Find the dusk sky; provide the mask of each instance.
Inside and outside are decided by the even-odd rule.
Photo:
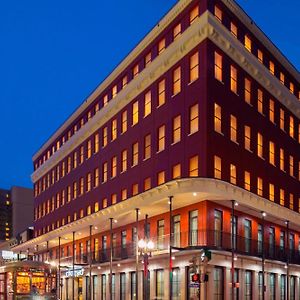
[[[44,0],[0,1],[0,101],[1,107],[0,130],[1,141],[0,146],[0,188],[9,188],[14,185],[31,187],[32,156],[48,138],[85,99],[90,93],[111,71],[177,1],[173,0],[145,0],[115,1]],[[300,66],[299,12],[300,8],[300,0],[285,1],[281,0],[239,0],[238,2],[259,26],[299,70]]]

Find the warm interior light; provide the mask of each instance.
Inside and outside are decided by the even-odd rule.
[[[238,202],[235,201],[234,205],[237,206],[239,205]]]
[[[148,249],[150,250],[154,249],[154,245],[153,241],[149,240],[147,246]]]
[[[197,193],[195,192],[194,191],[193,196],[197,196]]]
[[[140,241],[139,239],[138,246],[138,247],[143,249],[144,248],[146,247],[146,243],[142,238]]]
[[[118,222],[115,218],[114,221],[114,223],[117,223]]]

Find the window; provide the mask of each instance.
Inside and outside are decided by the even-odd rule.
[[[172,144],[174,144],[180,141],[181,139],[181,116],[179,115],[174,118],[173,119],[172,137]]]
[[[159,55],[165,50],[166,46],[166,42],[165,38],[164,38],[160,40],[158,44],[158,55]]]
[[[149,134],[145,136],[144,141],[144,160],[149,159],[151,156],[151,135]]]
[[[135,272],[131,272],[130,274],[131,284],[131,300],[135,300],[137,298],[136,295],[136,274]],[[101,298],[104,299],[106,298]]]
[[[101,276],[101,299],[106,299],[106,276],[107,275],[103,274]]]
[[[148,191],[147,190],[151,189],[151,178],[149,177],[145,179],[144,182],[144,191]]]
[[[250,176],[250,172],[246,171],[244,173],[244,188],[249,191],[250,191],[251,187],[251,183],[250,179],[251,180]]]
[[[290,137],[294,138],[294,119],[291,115],[289,121],[289,133]]]
[[[128,82],[128,78],[126,74],[122,79],[122,88],[124,88],[127,84]]]
[[[120,273],[120,300],[126,300],[126,274],[124,273]]]
[[[150,64],[152,60],[152,55],[150,51],[145,57],[145,67],[146,67]]]
[[[252,272],[247,270],[245,272],[245,292],[244,290],[245,296],[245,300],[252,300]]]
[[[283,109],[280,109],[280,129],[284,131],[285,129],[285,113]]]
[[[189,163],[189,177],[198,177],[198,156],[192,156],[194,157],[190,158]]]
[[[112,205],[117,203],[117,194],[112,194],[111,197],[111,203]]]
[[[108,103],[108,95],[106,94],[103,99],[103,106],[106,106]]]
[[[237,180],[236,166],[232,164],[230,164],[230,183],[235,184],[236,186]]]
[[[91,173],[88,173],[87,176],[87,183],[86,190],[88,193],[91,189]]]
[[[224,299],[224,279],[223,268],[221,267],[215,267],[213,271],[213,299],[216,300],[220,300]]]
[[[159,299],[164,299],[164,289],[165,291],[164,284],[164,270],[162,269],[158,270],[156,270],[156,298]]]
[[[149,116],[147,115],[151,114],[151,100],[152,96],[151,95],[151,91],[149,91],[145,94],[144,99],[144,117]]]
[[[272,123],[274,123],[274,109],[275,111],[274,106],[274,101],[270,99],[269,106],[269,118]]]
[[[180,93],[181,89],[181,67],[177,67],[173,72],[173,93],[171,94],[175,95],[179,93]]]
[[[127,111],[123,111],[125,112],[122,112],[121,119],[122,124],[121,131],[122,134],[126,132],[127,130]]]
[[[117,137],[117,121],[115,118],[112,122],[112,126],[111,128],[112,132],[111,133],[111,137],[112,141],[116,139]]]
[[[222,14],[222,10],[216,5],[215,4],[214,10],[214,14],[217,19],[222,23],[222,16],[223,18]]]
[[[280,148],[280,169],[281,171],[285,171],[285,160],[284,149]]]
[[[127,199],[127,189],[122,189],[121,194],[121,199],[122,201]]]
[[[263,182],[262,178],[258,177],[257,180],[257,193],[259,196],[263,196]]]
[[[181,23],[179,23],[174,27],[173,32],[173,40],[176,40],[181,34]]]
[[[230,69],[230,85],[231,91],[237,94],[237,69],[235,67],[231,66]]]
[[[138,164],[138,142],[137,142],[133,144],[132,147],[132,166],[134,166]]]
[[[193,8],[190,13],[190,24],[192,24],[196,19],[199,15],[199,6],[197,6]]]
[[[251,247],[252,230],[252,224],[250,220],[246,219],[244,219],[244,230],[245,246],[245,252],[248,252],[249,254]]]
[[[198,108],[198,104],[196,104],[190,107],[190,119],[189,134],[192,134],[198,131],[199,129],[199,123]]]
[[[274,203],[275,197],[274,186],[275,185],[270,183],[269,186],[269,200],[273,201]]]
[[[285,300],[286,298],[286,275],[280,275],[280,298],[281,300]]]
[[[108,139],[108,131],[107,127],[104,127],[102,131],[102,147],[105,147],[107,145]]]
[[[107,198],[104,198],[102,201],[102,207],[105,208],[109,205],[108,204]]]
[[[139,66],[137,63],[133,68],[133,78],[134,78],[138,75],[139,71]]]
[[[275,66],[273,62],[271,61],[269,61],[269,70],[272,75],[276,74],[275,73]]]
[[[270,141],[269,144],[269,163],[275,166],[275,147],[274,142]]]
[[[230,118],[230,137],[231,141],[235,142],[236,144],[237,142],[237,118],[235,116],[231,115]]]
[[[263,53],[259,48],[257,51],[257,55],[259,62],[263,63]]]
[[[251,151],[251,128],[249,126],[245,126],[244,128],[244,132],[245,136],[244,135],[245,141],[245,149],[249,151]]]
[[[163,151],[165,148],[165,125],[158,127],[158,145],[157,152]]]
[[[280,189],[280,205],[284,206],[285,204],[285,191],[282,189]]]
[[[164,104],[165,102],[165,79],[161,80],[158,84],[158,106],[160,106]]]
[[[196,53],[190,57],[190,82],[192,82],[198,79],[199,75],[199,56],[198,52]]]
[[[289,175],[293,177],[294,177],[294,157],[290,155],[289,158]]]
[[[251,104],[251,81],[249,79],[245,78],[245,85],[244,89],[245,88],[244,92],[245,102],[248,102],[246,103]]]
[[[230,24],[230,30],[234,37],[237,38],[238,34],[238,29],[236,25],[232,22]]]
[[[173,166],[172,171],[172,179],[176,179],[181,177],[181,165],[179,164],[177,164]]]
[[[217,132],[222,134],[222,130],[221,115],[221,107],[217,104],[215,102],[214,107],[214,130]]]
[[[193,246],[197,246],[198,242],[198,210],[194,210],[189,212],[189,245]]]
[[[294,94],[294,85],[291,81],[290,84],[290,88],[289,88],[291,93]]]
[[[84,192],[84,179],[82,176],[80,179],[80,194],[81,196]]]
[[[215,51],[214,57],[215,55],[215,68],[214,66],[215,77],[216,79],[222,82],[222,56],[216,52]]]
[[[284,86],[285,84],[285,77],[284,73],[280,72],[280,81]]]
[[[94,148],[95,146],[94,150],[94,153],[97,153],[99,150],[99,134],[97,134],[99,133],[95,134],[94,139]],[[75,151],[74,156],[74,161],[75,159],[75,153],[77,154]],[[76,167],[75,164],[75,160],[74,163],[74,167]],[[77,160],[77,157],[76,158]]]
[[[114,87],[113,85],[112,92],[112,98],[115,98],[117,94],[117,85],[115,85]]]
[[[123,150],[121,155],[122,159],[121,168],[121,173],[126,171],[127,169],[127,150]]]
[[[112,178],[116,177],[117,173],[117,158],[115,155],[112,159],[111,164],[111,178]]]
[[[94,171],[94,187],[98,187],[99,183],[99,168],[96,168]]]
[[[252,46],[252,42],[249,36],[247,35],[245,35],[244,40],[244,44],[246,49],[250,52],[251,52]]]
[[[180,269],[178,268],[173,268],[172,271],[172,298],[175,299],[180,299],[181,292],[180,281]]]
[[[261,133],[258,133],[257,136],[257,155],[261,158],[263,158],[263,137]]]
[[[132,125],[134,125],[138,123],[139,119],[139,105],[138,101],[137,101],[133,103],[132,110]]]
[[[157,184],[159,185],[165,183],[165,171],[162,171],[158,173],[157,176]]]
[[[221,158],[217,156],[214,156],[214,177],[218,179],[221,179],[222,172],[221,165]]]
[[[102,183],[106,182],[108,177],[107,172],[108,172],[107,167],[108,169],[108,165],[106,161],[104,164],[103,162],[102,169]]]
[[[262,90],[258,89],[257,92],[257,108],[259,113],[263,114],[263,94]]]

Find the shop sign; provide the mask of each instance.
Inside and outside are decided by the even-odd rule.
[[[74,277],[80,277],[84,275],[84,268],[80,268],[82,269],[75,269],[74,272]],[[66,270],[65,276],[68,277],[73,277],[73,271],[72,269],[67,271]]]

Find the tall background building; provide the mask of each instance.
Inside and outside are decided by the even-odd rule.
[[[298,299],[300,295],[299,273],[300,253],[300,196],[299,192],[300,168],[300,74],[287,59],[234,1],[209,0],[199,1],[183,0],[178,2],[158,24],[48,140],[33,157],[34,169],[32,176],[35,200],[34,238],[14,248],[16,252],[27,251],[29,257],[58,264],[58,292],[63,299],[136,299],[137,295],[146,299],[231,299],[256,299]],[[137,243],[142,237],[145,243]]]

